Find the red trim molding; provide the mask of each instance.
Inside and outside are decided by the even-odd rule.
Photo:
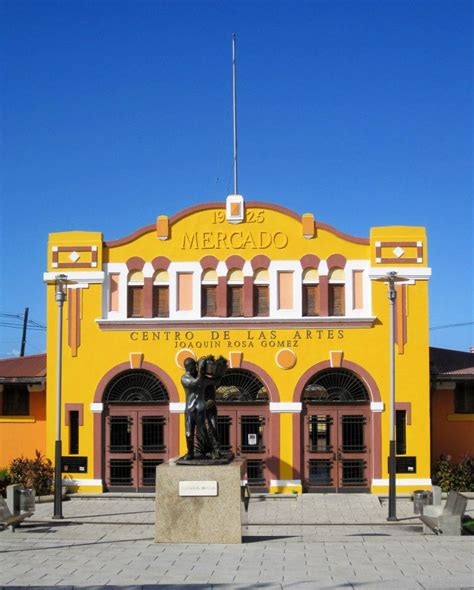
[[[204,271],[209,270],[216,270],[218,263],[219,262],[217,258],[211,255],[210,255],[203,257],[200,261],[201,266]]]
[[[344,269],[346,264],[346,259],[343,255],[339,254],[332,254],[327,260],[327,265],[329,270],[336,269],[334,268],[339,268]]]
[[[189,207],[169,217],[169,225],[170,227],[182,219],[194,213],[207,210],[218,209],[225,210],[225,202],[208,202]],[[302,221],[302,216],[287,208],[273,203],[258,201],[250,201],[245,203],[246,209],[251,208],[258,208],[272,210],[288,216],[300,222]],[[117,239],[103,242],[105,247],[114,247],[122,245],[132,241],[148,233],[156,231],[156,224],[152,224],[143,227],[124,237]],[[315,222],[315,227],[333,234],[345,240],[355,243],[366,245],[370,245],[370,239],[353,236],[345,233],[328,224],[319,222]]]
[[[142,271],[145,264],[145,262],[142,258],[134,256],[129,259],[128,259],[126,263],[128,271]]]
[[[151,263],[154,270],[154,271],[161,270],[168,270],[171,261],[166,257],[162,256],[158,256],[153,259]]]
[[[309,268],[313,268],[318,269],[318,268],[320,261],[319,257],[313,254],[306,254],[306,255],[302,257],[300,262],[303,270],[305,270]]]
[[[251,260],[251,262],[252,270],[255,271],[259,269],[263,269],[267,270],[270,264],[270,259],[265,255],[261,254],[256,256]]]
[[[236,255],[232,255],[227,258],[225,262],[228,270],[232,270],[236,269],[238,270],[242,270],[245,263],[245,260],[240,256]]]
[[[66,426],[70,426],[70,411],[78,411],[79,415],[78,418],[78,422],[79,426],[83,426],[83,403],[66,403],[65,406],[65,417],[64,415],[65,422],[64,422]]]
[[[411,402],[395,402],[395,410],[404,410],[406,413],[406,421],[407,425],[411,425],[412,421]]]

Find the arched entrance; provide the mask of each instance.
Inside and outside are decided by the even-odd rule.
[[[119,372],[106,385],[103,395],[105,428],[104,427],[105,445],[105,485],[108,491],[153,491],[155,487],[155,474],[157,465],[169,458],[169,397],[167,389],[160,379],[150,371],[142,369],[130,369]]]
[[[366,386],[356,373],[346,368],[328,368],[318,372],[308,379],[302,391],[303,409],[303,423],[301,431],[303,438],[303,467],[302,472],[303,486],[306,491],[325,492],[362,492],[369,491],[371,478],[370,443],[371,424],[370,399]]]
[[[270,468],[269,464],[271,441],[269,419],[269,394],[265,385],[259,377],[251,371],[241,368],[228,369],[216,392],[216,397],[218,405],[218,423],[219,437],[222,450],[228,450],[247,459],[247,472],[246,476],[249,486],[255,489],[264,490],[269,488],[270,476]]]

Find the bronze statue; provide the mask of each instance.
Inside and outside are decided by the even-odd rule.
[[[216,360],[213,355],[199,358],[198,362],[191,358],[186,359],[184,363],[185,374],[180,379],[186,394],[185,417],[185,427],[187,446],[187,454],[179,461],[188,462],[194,460],[218,460],[222,458],[219,443],[217,424],[216,390],[227,368],[227,360],[221,356]],[[200,456],[194,455],[196,450]]]

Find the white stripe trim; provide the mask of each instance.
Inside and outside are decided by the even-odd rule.
[[[65,271],[61,268],[61,274],[65,274],[68,280],[79,282],[103,283],[104,279],[104,272],[100,271]],[[59,272],[45,272],[43,275],[44,282],[53,284]]]
[[[406,486],[423,485],[432,486],[432,480],[428,478],[429,479],[406,479],[396,478],[396,486]],[[389,486],[389,479],[372,479],[372,486]]]
[[[431,276],[432,273],[431,268],[423,267],[415,267],[411,266],[405,267],[371,267],[369,270],[369,276],[372,280],[386,277],[387,273],[393,271],[397,273],[400,277],[409,279],[428,280]]]
[[[170,402],[169,405],[169,412],[172,413],[184,413],[185,409],[185,403],[179,402]]]
[[[270,486],[276,487],[295,486],[301,486],[302,484],[301,480],[270,480]]]
[[[373,412],[383,412],[384,410],[384,402],[380,402],[378,401],[376,402],[371,402],[370,405],[370,410]]]
[[[103,403],[91,403],[90,406],[90,410],[94,413],[102,413],[104,405]]]
[[[302,410],[302,402],[270,402],[269,406],[271,413],[300,413]]]
[[[83,486],[87,487],[98,486],[102,486],[104,482],[100,479],[62,479],[62,486]]]

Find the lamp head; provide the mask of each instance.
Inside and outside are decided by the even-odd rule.
[[[58,274],[55,279],[55,300],[59,303],[65,302],[66,297],[67,279],[67,275],[63,274]]]

